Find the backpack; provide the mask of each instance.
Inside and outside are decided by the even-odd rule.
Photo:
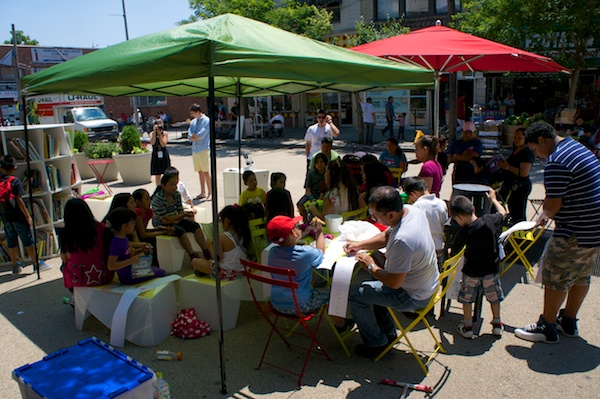
[[[9,214],[14,208],[13,204],[15,199],[12,188],[12,182],[15,178],[15,176],[6,176],[4,179],[0,180],[0,214]]]

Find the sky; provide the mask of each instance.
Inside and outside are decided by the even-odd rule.
[[[16,30],[20,30],[29,37],[38,41],[40,46],[65,47],[103,48],[126,40],[125,27],[123,16],[122,0],[0,0],[0,43],[11,39],[11,25],[14,24]],[[192,14],[187,0],[125,0],[125,5],[129,38],[131,39],[175,27],[178,21],[189,18]]]

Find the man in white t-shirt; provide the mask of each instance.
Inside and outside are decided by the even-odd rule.
[[[305,136],[306,144],[307,168],[313,155],[320,150],[321,144],[324,137],[334,138],[339,136],[340,131],[334,123],[331,116],[326,114],[325,110],[317,110],[317,123],[310,126],[307,130]]]
[[[366,100],[366,102],[361,104],[362,111],[363,115],[363,122],[365,129],[365,145],[373,145],[373,135],[374,129],[376,125],[376,120],[375,109],[372,103],[372,98],[368,97]]]
[[[435,246],[438,262],[438,266],[441,267],[444,260],[444,227],[449,218],[446,202],[436,197],[435,194],[429,193],[426,182],[421,177],[409,177],[404,179],[403,184],[403,190],[408,196],[409,201],[413,206],[422,210],[425,214],[429,223],[429,227]]]
[[[389,227],[387,230],[366,241],[346,243],[344,250],[349,254],[363,250],[372,250],[386,247],[386,259],[383,267],[376,264],[373,258],[365,252],[358,253],[355,259],[376,279],[351,285],[349,293],[348,306],[351,314],[358,327],[364,343],[356,346],[356,354],[365,357],[374,358],[381,354],[396,337],[395,324],[386,308],[391,307],[398,311],[413,311],[425,307],[436,290],[439,276],[434,243],[429,230],[421,227],[427,224],[427,218],[420,209],[409,205],[403,206],[399,192],[394,187],[382,186],[375,189],[369,198],[369,210],[372,217],[379,223]]]
[[[276,134],[279,138],[280,137],[282,136],[285,120],[285,119],[281,114],[277,113],[276,115],[271,118],[269,122],[271,130],[274,138]]]

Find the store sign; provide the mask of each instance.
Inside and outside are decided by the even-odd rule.
[[[96,106],[103,105],[103,96],[92,96],[70,95],[45,95],[43,96],[38,96],[34,97],[38,107],[38,115],[46,117],[50,117],[54,116],[54,107],[66,107],[89,106]]]
[[[18,92],[15,90],[0,90],[0,98],[7,98],[14,99],[18,99]]]
[[[83,55],[83,50],[79,49],[62,49],[56,48],[52,49],[48,48],[36,48],[31,48],[32,56],[32,61],[40,63],[60,63]]]

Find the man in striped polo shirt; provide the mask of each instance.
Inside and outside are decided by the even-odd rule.
[[[558,136],[552,126],[544,122],[538,122],[531,125],[525,133],[525,141],[537,156],[548,159],[544,171],[544,184],[546,192],[542,214],[537,224],[545,223],[549,217],[555,219],[556,227],[543,255],[542,278],[545,291],[543,312],[538,322],[515,330],[515,335],[525,340],[536,342],[559,343],[558,330],[568,337],[578,337],[578,332],[576,315],[589,289],[591,270],[599,254],[600,244],[600,164],[597,158],[585,147],[569,137],[565,138]],[[566,308],[560,309],[566,297]]]

